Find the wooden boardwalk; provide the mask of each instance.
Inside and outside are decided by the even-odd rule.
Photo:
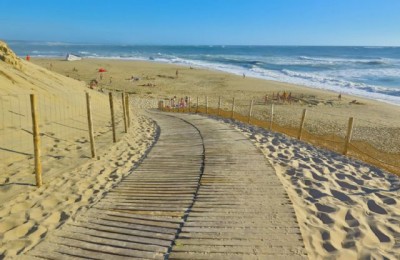
[[[44,241],[27,253],[23,258],[32,259],[135,259],[303,259],[307,258],[299,229],[291,203],[275,173],[262,154],[243,135],[226,125],[207,118],[195,115],[152,113],[161,130],[158,140],[143,163],[93,207],[81,215],[74,221],[70,221],[47,237]]]

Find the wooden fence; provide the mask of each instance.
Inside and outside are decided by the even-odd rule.
[[[371,139],[376,138],[372,141],[380,142],[376,139],[380,136],[379,132],[375,133],[371,138],[362,138],[363,133],[360,129],[357,133],[357,139],[353,139],[354,131],[354,125],[357,124],[357,119],[351,116],[347,118],[342,115],[324,114],[314,110],[302,109],[298,117],[298,124],[282,120],[288,117],[287,112],[282,109],[286,104],[271,102],[267,103],[263,100],[240,100],[236,98],[226,99],[224,101],[222,97],[215,98],[205,97],[203,102],[200,101],[204,98],[197,97],[195,104],[190,102],[191,98],[188,98],[189,102],[176,102],[172,100],[164,100],[159,102],[159,109],[168,112],[199,113],[228,118],[250,124],[259,126],[269,130],[285,134],[294,138],[334,151],[338,153],[356,158],[394,173],[400,175],[400,151],[391,152],[374,146]],[[338,117],[329,124],[317,123],[312,120],[316,113],[320,113],[324,117],[329,118]],[[363,125],[370,124],[369,128],[378,131],[376,125],[371,122],[363,122]],[[390,145],[395,146],[397,139],[385,140]],[[392,131],[391,127],[379,126],[389,131]]]
[[[57,159],[62,159],[57,149],[63,148],[67,151],[73,147],[80,150],[88,158],[98,158],[97,150],[103,148],[107,145],[117,141],[119,134],[127,133],[130,123],[130,108],[129,95],[122,93],[109,93],[108,100],[102,95],[95,93],[93,103],[93,98],[89,92],[78,92],[76,93],[69,93],[64,97],[45,95],[0,95],[0,170],[2,170],[0,177],[7,175],[8,169],[19,162],[27,161],[28,167],[33,167],[36,178],[36,186],[40,187],[43,183],[42,176],[42,158],[46,156]],[[108,106],[110,112],[104,111]],[[123,127],[123,131],[117,130]]]

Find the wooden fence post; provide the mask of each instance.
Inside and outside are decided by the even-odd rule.
[[[253,105],[254,100],[251,100],[249,112],[248,118],[248,122],[250,125],[252,113]]]
[[[199,103],[199,98],[197,95],[197,102],[196,109],[196,113],[198,113]]]
[[[345,138],[345,142],[344,146],[343,155],[346,155],[348,151],[348,147],[351,139],[353,128],[353,117],[350,117],[348,123],[347,133]]]
[[[188,110],[190,114],[191,111],[191,98],[189,95],[188,100]]]
[[[235,98],[233,98],[232,109],[231,114],[231,118],[234,119],[234,115],[235,103]]]
[[[206,96],[206,114],[208,114],[208,96]]]
[[[91,109],[90,96],[88,92],[86,92],[86,99],[87,111],[88,125],[90,144],[91,150],[91,154],[92,158],[95,158],[96,156],[95,145],[94,140],[93,127]]]
[[[302,137],[302,133],[304,125],[306,115],[306,111],[308,110],[304,109],[303,110],[303,111],[301,119],[300,128],[298,134],[298,138],[300,141]]]
[[[219,116],[220,115],[221,103],[221,96],[219,96],[218,109],[217,115]]]
[[[36,97],[34,94],[30,94],[31,109],[32,121],[32,129],[33,135],[34,153],[35,170],[36,180],[36,186],[41,188],[42,184],[42,167],[40,157],[41,157],[40,144],[40,138],[38,122],[39,121],[38,117],[36,101]]]
[[[274,104],[271,104],[271,108],[270,121],[270,125],[269,129],[272,130],[273,121],[274,109]]]
[[[111,116],[111,120],[113,135],[113,142],[116,143],[116,137],[115,120],[114,114],[113,97],[112,92],[109,92],[109,98],[110,108]]]
[[[129,98],[129,94],[125,94],[125,105],[126,109],[127,123],[129,129],[131,121],[130,118],[130,113]]]
[[[123,109],[123,114],[124,128],[124,132],[127,133],[127,124],[126,109],[125,98],[125,94],[123,91],[121,94],[122,107]]]

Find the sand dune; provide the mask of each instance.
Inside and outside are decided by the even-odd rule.
[[[131,126],[127,134],[122,134],[122,119],[117,117],[118,142],[113,145],[111,139],[108,98],[106,94],[88,89],[84,83],[47,70],[29,62],[19,59],[5,45],[0,43],[0,86],[0,99],[2,120],[0,120],[1,153],[0,170],[0,258],[14,256],[28,250],[45,238],[50,231],[59,227],[69,218],[73,218],[78,212],[91,206],[138,164],[153,143],[157,128],[153,121],[143,115],[141,108],[153,103],[139,99],[131,99]],[[43,187],[37,188],[34,184],[32,149],[32,141],[29,103],[18,106],[12,105],[28,102],[31,92],[39,97],[40,126],[42,143]],[[93,107],[95,135],[98,159],[90,159],[84,96],[87,91],[91,96]],[[71,111],[55,110],[54,106],[62,106],[69,107]],[[17,139],[20,146],[9,146],[12,139]],[[119,104],[115,104],[116,112],[120,114],[121,109]],[[23,120],[15,119],[16,116],[26,118]],[[18,122],[14,126],[9,123]]]

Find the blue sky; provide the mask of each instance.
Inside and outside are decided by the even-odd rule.
[[[160,44],[199,44],[302,45],[359,45],[400,46],[400,0],[107,0],[0,0],[2,10],[0,18],[0,39],[92,43]]]

